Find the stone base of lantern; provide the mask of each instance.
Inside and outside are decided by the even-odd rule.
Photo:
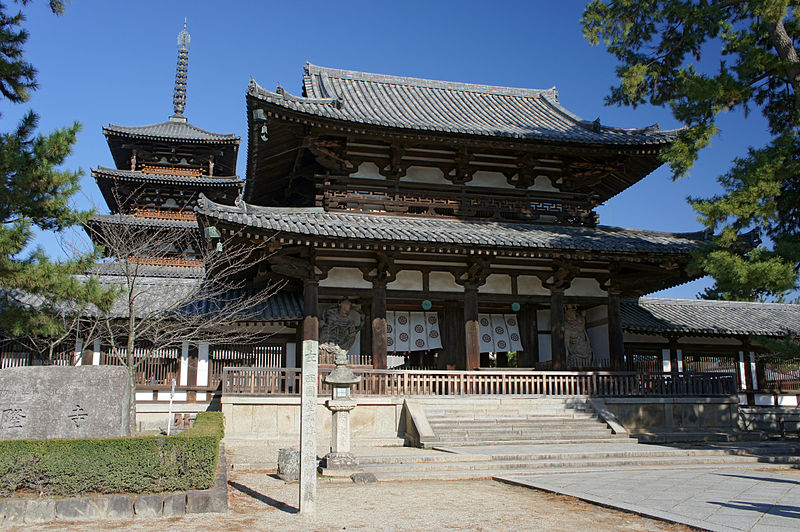
[[[349,477],[353,474],[361,471],[359,467],[358,459],[351,453],[342,453],[330,452],[320,462],[319,472],[324,476],[331,477]]]

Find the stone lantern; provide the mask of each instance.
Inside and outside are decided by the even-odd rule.
[[[319,349],[334,355],[335,369],[324,379],[325,383],[332,386],[332,398],[326,401],[325,405],[332,413],[332,428],[330,452],[321,460],[322,473],[329,475],[341,475],[348,476],[358,468],[358,462],[356,458],[350,451],[350,411],[354,409],[356,404],[350,397],[351,386],[361,381],[361,377],[355,375],[352,370],[346,367],[347,359],[347,352],[335,344],[322,344]]]

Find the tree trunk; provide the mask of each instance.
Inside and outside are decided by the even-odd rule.
[[[132,366],[128,366],[129,377],[130,395],[129,418],[129,436],[136,436],[136,381],[135,383],[136,369]]]

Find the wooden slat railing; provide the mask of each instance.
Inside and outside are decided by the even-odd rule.
[[[650,373],[597,371],[587,372],[546,371],[429,371],[354,369],[363,378],[352,390],[353,395],[388,395],[392,396],[423,395],[451,396],[456,395],[586,395],[610,397],[677,396],[700,396],[705,397],[728,396],[736,393],[736,376],[712,373]],[[299,395],[301,370],[297,368],[224,368],[223,373],[223,395]],[[330,388],[321,382],[330,369],[321,369],[318,378],[318,390],[321,395],[330,394]]]

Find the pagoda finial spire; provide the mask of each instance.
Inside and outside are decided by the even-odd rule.
[[[188,72],[188,55],[191,37],[187,31],[187,19],[185,19],[183,29],[178,35],[177,43],[179,48],[173,97],[173,102],[174,114],[172,118],[185,120],[183,114],[185,109]]]

